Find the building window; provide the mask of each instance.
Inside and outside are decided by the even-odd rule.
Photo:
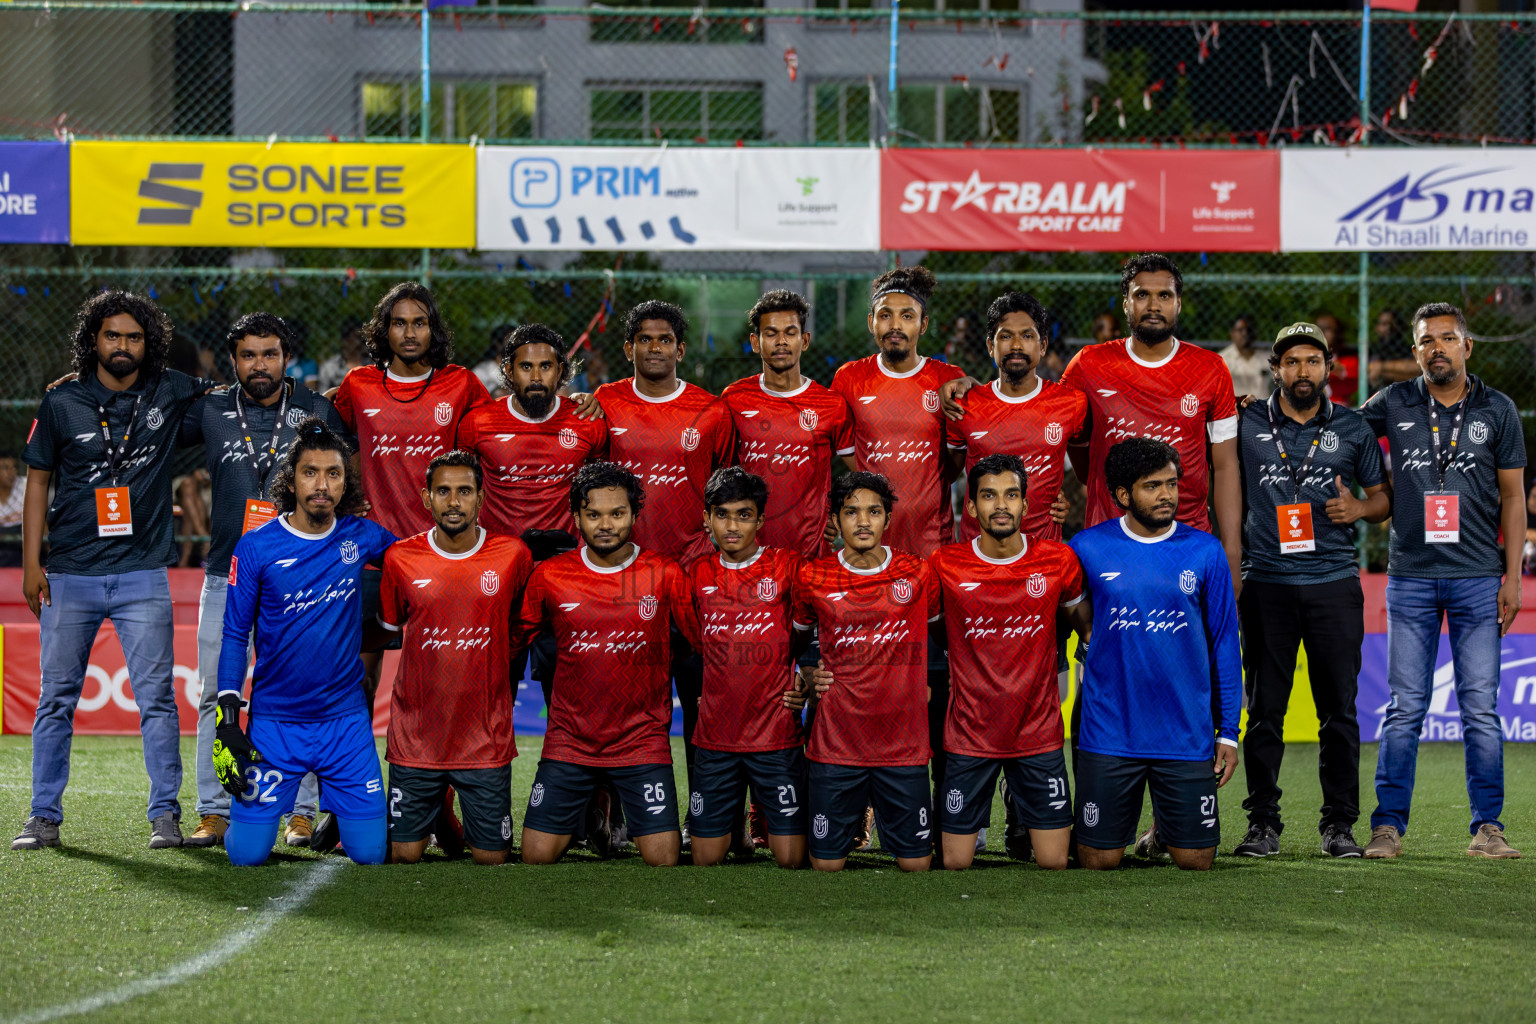
[[[622,84],[597,83],[589,86],[591,139],[600,140],[760,140],[763,136],[763,102],[760,84],[695,85],[678,83]]]
[[[590,18],[590,39],[594,42],[646,42],[726,44],[739,43],[761,43],[763,39],[763,22],[756,18],[713,18],[709,11],[727,8],[738,10],[763,7],[763,0],[608,0],[603,6],[604,10]],[[626,16],[619,12],[627,8],[678,8],[680,13],[676,17]]]
[[[537,126],[537,87],[529,82],[499,80],[435,79],[432,84],[430,134],[433,139],[467,139],[474,136],[491,141],[534,138]],[[367,136],[414,137],[420,134],[420,85],[418,81],[376,80],[362,83],[363,134]]]
[[[1022,88],[1015,86],[974,84],[905,84],[898,87],[897,97],[900,133],[905,137],[933,143],[1019,143],[1026,125],[1026,111]]]
[[[865,143],[878,136],[880,93],[872,80],[851,82],[823,82],[815,84],[811,91],[811,125],[810,138],[817,143],[849,144]]]

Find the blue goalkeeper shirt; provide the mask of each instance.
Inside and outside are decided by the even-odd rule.
[[[314,722],[367,712],[359,653],[362,639],[360,578],[364,565],[380,558],[396,537],[370,520],[338,515],[325,535],[312,535],[298,531],[282,516],[242,536],[236,543],[230,569],[219,668],[219,692],[242,690],[246,672],[248,638],[254,625],[256,651],[251,700],[251,716],[281,721]]]
[[[1079,748],[1093,753],[1140,759],[1206,761],[1213,757],[1213,741],[1218,737],[1236,746],[1241,702],[1241,661],[1237,612],[1226,554],[1215,536],[1181,523],[1155,539],[1137,537],[1119,518],[1078,533],[1069,542],[1081,561],[1092,598],[1093,629],[1082,682]],[[1219,731],[1213,722],[1213,702],[1220,715]]]

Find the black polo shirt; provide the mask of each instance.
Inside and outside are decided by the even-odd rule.
[[[1527,463],[1521,422],[1513,400],[1469,374],[1469,396],[1452,407],[1438,407],[1443,452],[1448,453],[1450,436],[1458,409],[1466,404],[1454,460],[1447,469],[1442,488],[1432,449],[1427,387],[1422,377],[1384,387],[1360,409],[1373,432],[1388,440],[1393,489],[1393,510],[1389,563],[1390,575],[1425,578],[1501,577],[1505,569],[1498,541],[1502,507],[1496,471],[1524,467]],[[1458,493],[1459,543],[1426,545],[1424,537],[1424,494],[1442,489]]]
[[[141,378],[128,391],[115,392],[101,384],[94,372],[45,393],[22,457],[29,467],[51,472],[54,491],[48,513],[49,552],[46,568],[51,572],[92,576],[117,574],[169,566],[176,561],[172,532],[171,464],[181,420],[198,395],[217,384],[168,369],[149,382]],[[114,486],[128,487],[133,531],[130,536],[98,537],[95,489]],[[133,415],[132,433],[114,478],[107,476],[107,446],[102,434],[99,406],[105,407],[114,445],[118,447]]]
[[[206,464],[211,479],[210,542],[206,563],[207,575],[228,577],[232,551],[242,532],[247,499],[266,497],[267,487],[293,441],[297,425],[309,416],[320,416],[334,432],[349,439],[349,433],[329,400],[287,377],[284,382],[292,389],[278,434],[276,456],[268,455],[282,400],[264,407],[246,395],[240,395],[251,444],[247,446],[236,403],[237,388],[200,397],[187,412],[181,424],[181,444],[206,446]]]
[[[1266,402],[1253,402],[1240,414],[1238,428],[1245,511],[1243,535],[1242,579],[1294,585],[1332,582],[1358,574],[1354,524],[1336,525],[1329,520],[1324,506],[1337,495],[1336,477],[1342,477],[1346,485],[1377,486],[1385,481],[1385,471],[1377,440],[1359,412],[1322,400],[1317,414],[1302,424],[1282,414],[1275,391]],[[1277,506],[1310,502],[1315,543],[1314,551],[1281,554]],[[1298,472],[1299,493],[1281,460],[1270,424],[1271,409],[1291,466]],[[1319,445],[1303,476],[1299,472],[1315,437]]]

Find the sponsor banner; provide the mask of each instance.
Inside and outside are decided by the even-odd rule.
[[[1286,149],[1282,154],[1282,248],[1287,251],[1529,250],[1536,239],[1536,155],[1527,149],[1391,148],[1375,149]]]
[[[1511,742],[1536,742],[1536,634],[1512,632],[1501,640],[1501,668],[1497,707],[1504,739]],[[1361,739],[1365,742],[1379,742],[1390,693],[1387,669],[1388,642],[1386,634],[1367,634],[1364,641],[1357,702]],[[1448,634],[1441,635],[1436,656],[1432,695],[1420,736],[1424,741],[1463,741],[1462,724],[1455,692],[1454,672]]]
[[[882,241],[884,249],[983,251],[1116,251],[1146,249],[1173,251],[1273,251],[1279,247],[1280,156],[1272,151],[1061,150],[894,150],[883,152],[880,178]]]
[[[594,147],[482,147],[478,154],[477,242],[480,249],[532,251],[629,250],[650,251],[871,251],[879,248],[878,153],[869,149],[697,149]]]
[[[0,243],[69,243],[70,153],[67,144],[42,142],[0,142]]]
[[[75,142],[72,152],[72,237],[75,244],[136,245],[346,247],[472,247],[474,243],[474,155],[468,146],[383,144],[139,142]]]

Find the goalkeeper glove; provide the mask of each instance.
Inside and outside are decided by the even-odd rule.
[[[233,796],[239,796],[246,790],[247,786],[241,761],[251,764],[262,762],[262,757],[240,724],[240,712],[246,705],[237,693],[227,692],[220,694],[216,709],[216,737],[213,744],[212,761],[215,773],[223,788]]]

